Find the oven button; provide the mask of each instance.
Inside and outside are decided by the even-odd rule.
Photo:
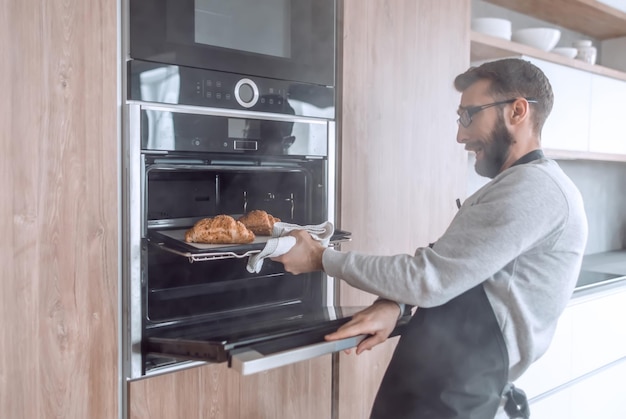
[[[259,98],[259,92],[258,88],[255,83],[251,80],[246,78],[242,78],[236,85],[234,91],[235,98],[240,105],[245,108],[249,108],[255,105]]]

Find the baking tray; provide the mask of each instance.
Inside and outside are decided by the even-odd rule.
[[[188,258],[190,262],[194,262],[219,259],[236,258],[244,258],[260,252],[263,250],[268,240],[272,238],[271,236],[256,236],[254,242],[247,244],[214,244],[188,243],[183,239],[188,228],[183,229],[171,229],[151,230],[148,235],[149,241],[165,250]],[[351,241],[351,233],[346,231],[336,229],[331,237],[329,246],[333,247],[343,242]]]

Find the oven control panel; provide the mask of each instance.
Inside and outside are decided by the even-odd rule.
[[[138,101],[233,109],[316,117],[335,120],[335,92],[333,87],[321,86],[267,78],[255,77],[232,73],[179,66],[159,64],[133,60],[129,64],[129,99]]]
[[[280,156],[291,155],[324,157],[328,155],[328,144],[331,127],[328,121],[310,118],[306,120],[276,115],[272,118],[260,118],[256,115],[243,116],[241,112],[230,115],[220,115],[200,113],[180,112],[175,106],[170,109],[148,109],[141,110],[141,146],[142,150],[218,153],[250,154],[264,156]],[[253,101],[254,97],[245,96],[241,100]]]

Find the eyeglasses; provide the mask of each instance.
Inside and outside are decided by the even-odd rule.
[[[515,98],[507,100],[500,101],[478,106],[462,107],[461,108],[457,122],[461,125],[466,128],[471,124],[473,115],[474,115],[483,110],[495,106],[505,104],[509,104],[514,102],[520,98]],[[537,99],[528,98],[524,98],[529,103],[538,103]]]

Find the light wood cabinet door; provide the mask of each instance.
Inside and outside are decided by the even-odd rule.
[[[242,376],[236,371],[230,369],[224,364],[203,366],[132,382],[128,386],[130,405],[128,417],[132,419],[169,419],[173,418],[196,419],[279,419],[286,418],[310,419],[331,418],[331,355],[327,356],[248,376]]]
[[[456,211],[455,199],[466,197],[467,156],[462,146],[456,143],[456,111],[461,96],[453,87],[453,78],[469,67],[469,1],[445,0],[345,0],[344,4],[342,72],[341,147],[340,217],[341,228],[353,232],[353,241],[343,246],[343,250],[355,250],[376,254],[413,253],[416,248],[434,241],[442,234]],[[368,417],[372,403],[396,342],[395,338],[362,355],[339,354],[339,385],[337,414],[340,419],[360,419]],[[341,305],[368,305],[376,297],[341,284]]]
[[[3,238],[0,244],[0,317],[2,321],[0,344],[0,416],[7,419],[30,418],[114,418],[118,416],[118,289],[118,213],[117,40],[117,13],[115,1],[55,1],[7,0],[0,7],[0,90],[2,97],[0,104],[0,229]]]

